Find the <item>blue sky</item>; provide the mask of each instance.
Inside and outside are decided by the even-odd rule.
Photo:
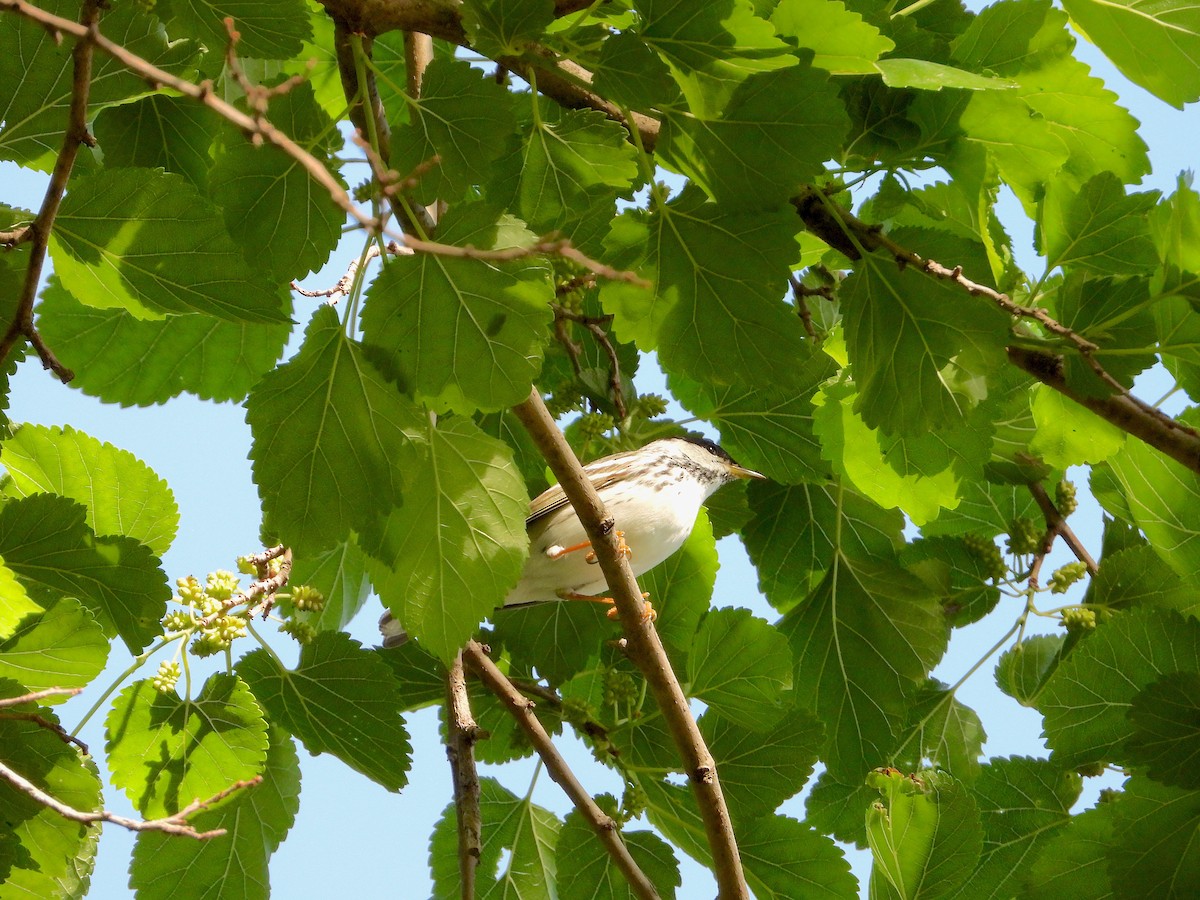
[[[135,453],[166,479],[174,491],[181,511],[179,535],[163,561],[170,578],[232,567],[235,556],[256,550],[259,512],[248,460],[249,434],[240,406],[204,403],[185,396],[163,407],[122,409],[103,404],[55,381],[35,361],[25,363],[12,383],[12,420],[72,426]],[[421,897],[429,894],[427,837],[450,798],[450,775],[431,710],[408,718],[415,749],[409,787],[400,795],[389,794],[330,757],[313,758],[302,751],[303,787],[297,824],[272,861],[272,881],[276,897]],[[1200,116],[1172,109],[1123,79],[1093,48],[1081,41],[1079,53],[1142,123],[1141,134],[1149,146],[1154,172],[1143,184],[1170,193],[1180,170],[1194,165],[1194,136],[1200,132]],[[1038,717],[997,692],[988,664],[960,691],[960,699],[980,712],[989,735],[988,755],[1044,754]],[[720,544],[721,568],[714,600],[715,606],[745,606],[771,620],[776,617],[754,588],[756,576],[737,540],[728,538]],[[133,838],[124,830],[108,825],[103,836],[91,896],[108,899],[129,896],[127,869]],[[934,676],[955,682],[1007,627],[1012,617],[993,616],[997,623],[983,622],[956,634],[950,652]],[[0,162],[0,201],[36,210],[46,178]],[[567,757],[589,791],[621,793],[617,775],[595,764],[581,743],[568,739]],[[108,669],[94,688],[62,708],[63,721],[71,728],[111,679],[129,664],[124,649],[116,646]],[[484,774],[496,775],[519,797],[526,793],[537,766],[528,760],[499,770],[484,766]],[[1086,502],[1071,522],[1087,545],[1099,547],[1099,510]],[[685,881],[680,898],[711,897],[711,880],[702,869],[684,860]],[[555,784],[542,775],[532,793],[534,801],[563,815],[569,808]],[[344,271],[353,248],[343,247],[324,271],[306,281],[307,286],[330,287]],[[349,630],[359,641],[374,644],[378,606],[373,599]],[[1005,211],[1023,262],[1032,269],[1031,233],[1027,222],[1013,228],[1015,203]],[[103,755],[102,720],[97,716],[81,735],[99,758]],[[1170,386],[1159,374],[1140,383],[1140,393],[1152,402]],[[123,794],[107,786],[105,799],[110,810],[135,815]],[[870,865],[864,854],[854,855],[855,870],[864,883]],[[290,640],[275,642],[287,661],[296,658]],[[663,390],[659,377],[651,376],[640,385],[643,390]],[[313,307],[300,299],[296,317],[303,323]],[[802,817],[800,801],[790,801],[783,810]],[[1099,781],[1089,783],[1084,803],[1093,802]],[[152,675],[154,660],[142,672]]]

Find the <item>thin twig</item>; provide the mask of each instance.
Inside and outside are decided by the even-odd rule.
[[[645,900],[658,900],[659,895],[653,884],[633,859],[621,836],[617,823],[600,809],[586,789],[581,785],[555,746],[551,738],[533,712],[534,703],[523,695],[495,665],[478,642],[470,641],[461,655],[485,685],[500,699],[529,738],[551,777],[564,791],[595,833],[636,896]]]
[[[79,748],[83,754],[90,755],[90,750],[84,742],[71,734],[60,724],[31,711],[26,712],[9,711],[11,707],[27,703],[37,703],[41,700],[53,697],[74,697],[83,691],[83,687],[71,688],[62,688],[54,687],[25,694],[17,697],[0,699],[0,719],[29,721],[53,733],[65,742],[73,744]]]
[[[32,229],[29,225],[25,225],[6,231],[0,231],[0,248],[11,249],[19,245],[32,239],[33,235]]]
[[[246,557],[257,569],[258,579],[243,592],[236,593],[222,602],[219,610],[197,621],[197,628],[207,628],[237,605],[246,604],[248,619],[260,612],[265,621],[274,605],[275,595],[289,582],[293,561],[292,550],[283,544]],[[278,570],[272,574],[269,569],[270,562],[279,559]]]
[[[447,672],[447,731],[446,752],[451,768],[457,822],[461,892],[462,900],[473,900],[475,895],[476,873],[482,850],[482,829],[481,792],[473,746],[483,735],[471,712],[464,671],[464,654],[461,650]]]
[[[471,245],[450,245],[404,236],[404,244],[416,251],[450,257],[463,258],[494,262],[512,261],[542,254],[557,255],[570,260],[602,277],[617,281],[624,281],[639,287],[648,288],[652,285],[634,272],[616,269],[588,257],[575,248],[568,239],[562,238],[545,237],[526,247],[515,247],[493,250],[482,250]]]
[[[197,84],[175,76],[161,69],[95,30],[45,11],[23,0],[0,0],[0,10],[11,11],[56,31],[79,38],[101,50],[157,88],[168,87],[202,103],[252,138],[256,136],[278,148],[300,164],[318,184],[328,191],[335,203],[367,230],[373,232],[379,228],[379,221],[361,211],[325,166],[262,116],[249,115],[218,96],[210,80]]]
[[[619,550],[617,526],[582,468],[535,388],[528,399],[513,408],[561,485],[584,528],[615,603],[624,630],[629,656],[645,677],[680,754],[705,830],[721,900],[749,897],[734,834],[713,758],[698,728],[653,624],[645,618],[642,595],[624,554]]]
[[[793,273],[788,277],[792,289],[796,307],[807,335],[815,341],[819,339],[814,328],[811,312],[808,307],[806,298],[810,296],[819,296],[832,301],[832,290],[827,286],[816,288],[810,288],[804,285]]]
[[[620,421],[627,419],[627,409],[624,398],[619,357],[604,326],[612,322],[613,315],[590,316],[575,312],[557,304],[553,304],[555,319],[556,336],[568,351],[577,377],[581,376],[582,370],[578,360],[581,348],[567,337],[562,322],[566,320],[580,324],[590,332],[609,358],[610,366],[609,386],[613,403]]]
[[[1085,564],[1089,573],[1094,576],[1098,570],[1098,565],[1087,549],[1074,533],[1057,507],[1040,482],[1028,483],[1028,488],[1043,514],[1047,528],[1044,544],[1052,544],[1055,537],[1061,535],[1064,541],[1077,559]],[[1045,552],[1049,552],[1048,545]]]
[[[30,341],[46,369],[51,370],[64,384],[74,379],[74,373],[59,361],[42,339],[34,326],[33,309],[53,227],[80,145],[95,146],[95,141],[87,129],[88,102],[90,94],[94,48],[99,37],[97,29],[103,3],[98,0],[84,0],[78,23],[61,20],[77,32],[79,38],[72,51],[73,62],[71,96],[63,139],[42,204],[36,217],[27,230],[27,239],[31,243],[30,256],[17,304],[17,311],[0,341],[0,365],[6,360],[19,340],[25,338]]]
[[[0,698],[0,708],[5,708],[29,702],[34,703],[47,698],[57,696],[73,697],[84,691],[84,687],[66,688],[52,687],[11,698]]]
[[[336,298],[340,296],[349,296],[360,267],[369,261],[382,255],[378,245],[373,243],[368,246],[364,255],[351,260],[345,273],[333,287],[320,290],[303,289],[293,281],[290,288],[302,296],[310,298],[325,298],[330,300],[332,304],[336,304]],[[403,247],[394,241],[390,241],[385,247],[386,251],[394,255],[404,255],[413,253],[409,248]]]
[[[104,810],[88,812],[75,809],[42,790],[4,763],[0,761],[0,776],[24,794],[69,820],[85,824],[100,822],[110,822],[136,832],[156,831],[203,840],[221,836],[227,833],[226,829],[220,828],[202,832],[198,831],[186,821],[188,817],[219,802],[235,792],[261,783],[263,777],[257,776],[249,780],[237,782],[206,800],[195,800],[186,807],[173,815],[153,820],[135,820]]]

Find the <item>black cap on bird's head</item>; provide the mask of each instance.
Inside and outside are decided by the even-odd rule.
[[[680,439],[704,449],[711,455],[725,463],[728,468],[730,475],[736,478],[766,479],[760,473],[747,469],[735,461],[728,452],[715,442],[707,438],[690,435],[681,435]]]

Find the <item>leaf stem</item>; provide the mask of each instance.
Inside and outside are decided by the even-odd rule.
[[[181,638],[183,634],[178,634],[169,637],[165,637],[138,656],[134,658],[133,662],[114,680],[85,714],[70,734],[75,738],[84,726],[112,694],[126,679],[132,675],[153,655],[170,643]]]

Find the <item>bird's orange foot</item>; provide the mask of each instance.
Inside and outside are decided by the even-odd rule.
[[[568,547],[554,547],[548,548],[545,552],[549,558],[557,560],[571,553],[584,549],[590,549],[591,545],[589,541],[584,541]],[[591,562],[595,553],[589,552],[589,556],[588,561]]]
[[[643,608],[641,616],[642,623],[656,621],[658,615],[648,598],[650,594],[643,592]],[[607,613],[608,618],[615,620],[619,619],[619,610],[614,606]],[[612,603],[611,598],[603,598]]]
[[[631,558],[633,554],[631,549],[626,542],[624,536],[624,532],[618,530],[616,534],[618,541],[617,553],[627,559]],[[586,562],[590,564],[596,564],[598,560],[593,549],[586,555]]]

